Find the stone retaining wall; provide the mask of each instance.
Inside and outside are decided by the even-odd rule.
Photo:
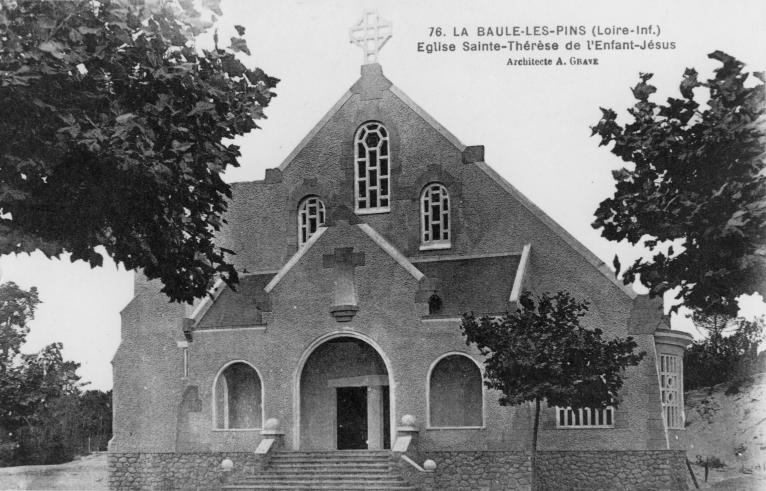
[[[151,490],[155,489],[170,490],[178,489],[189,490],[207,490],[219,488],[226,477],[219,464],[226,458],[232,459],[234,467],[230,474],[229,480],[247,469],[251,472],[257,463],[257,458],[253,452],[208,452],[186,453],[110,453],[108,455],[109,488],[113,490]]]
[[[539,490],[565,490],[583,491],[602,490],[688,490],[684,451],[668,450],[651,451],[543,451],[538,453],[538,466]],[[219,488],[225,479],[232,480],[244,472],[251,473],[261,464],[253,452],[198,452],[194,453],[108,453],[109,488],[115,490],[175,489],[192,490],[206,490]],[[436,461],[436,470],[420,479],[409,477],[412,484],[435,490],[477,490],[485,491],[530,489],[530,458],[527,452],[495,451],[427,451],[422,457]],[[219,466],[224,458],[232,459],[234,470],[227,477]]]
[[[538,453],[538,489],[547,491],[560,490],[688,490],[684,451],[660,450],[656,451],[542,451]],[[424,454],[425,458],[435,460],[437,467],[432,478],[435,490],[530,490],[530,455],[524,452],[490,451],[467,451],[445,452],[431,451]]]
[[[550,490],[580,490],[584,491],[603,490],[688,490],[687,479],[688,475],[685,452],[677,450],[645,450],[643,451],[552,451],[540,452],[538,462],[539,481],[541,489]]]
[[[523,452],[493,451],[429,451],[424,453],[425,458],[433,460],[437,465],[433,478],[434,490],[515,490],[530,489],[530,462],[529,455]]]

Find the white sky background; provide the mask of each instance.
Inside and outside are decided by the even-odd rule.
[[[678,94],[678,85],[685,67],[695,67],[707,79],[718,64],[705,55],[720,49],[746,62],[749,72],[766,68],[766,2],[760,1],[547,1],[421,1],[241,0],[224,2],[220,30],[223,43],[234,33],[233,24],[243,24],[252,54],[245,62],[281,79],[261,129],[243,139],[241,167],[227,172],[226,181],[263,179],[264,169],[277,166],[358,78],[362,56],[360,49],[349,43],[349,28],[360,19],[364,8],[374,8],[393,25],[393,37],[382,50],[379,60],[386,76],[466,145],[485,145],[487,162],[609,265],[617,252],[625,266],[639,254],[626,244],[609,243],[590,227],[597,204],[614,192],[611,170],[622,166],[620,161],[590,136],[590,127],[600,118],[599,106],[614,108],[627,122],[626,108],[635,103],[629,88],[637,83],[639,72],[653,72],[657,103]],[[116,269],[112,262],[92,271],[86,264],[47,260],[39,253],[31,256],[1,258],[2,280],[39,288],[42,301],[24,351],[34,351],[51,342],[63,341],[65,357],[80,362],[83,380],[92,382],[89,388],[111,389],[111,359],[119,342],[119,312],[132,297],[132,273]],[[466,26],[473,35],[476,26],[555,25],[659,25],[663,31],[659,41],[676,41],[675,51],[581,51],[581,57],[599,57],[599,66],[506,66],[507,57],[560,56],[567,61],[572,52],[544,55],[501,52],[424,54],[416,51],[417,42],[435,40],[427,36],[429,26],[441,26],[448,35],[440,40],[460,44],[464,39],[450,37],[454,26]],[[675,318],[673,328],[693,329],[686,320]],[[763,305],[747,308],[748,312],[763,311]],[[558,41],[591,39],[590,34],[581,38],[563,38]]]

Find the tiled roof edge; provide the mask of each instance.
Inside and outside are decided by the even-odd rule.
[[[265,293],[270,293],[273,289],[287,274],[319,239],[327,229],[327,227],[319,227],[317,230],[309,239],[288,261],[279,271],[276,275],[264,288]]]
[[[406,270],[419,282],[425,275],[418,269],[402,254],[382,236],[369,225],[365,223],[356,225],[380,247],[399,264]]]

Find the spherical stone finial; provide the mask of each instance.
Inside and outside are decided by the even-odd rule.
[[[267,430],[277,430],[279,427],[280,423],[278,419],[276,418],[271,418],[267,419],[264,425],[264,429]]]
[[[423,467],[426,471],[434,471],[436,468],[436,464],[433,460],[429,459],[424,462]]]
[[[225,458],[221,463],[220,465],[223,471],[228,472],[232,471],[234,464],[232,460],[228,458]]]
[[[404,426],[415,426],[415,425],[417,421],[415,417],[414,416],[409,414],[405,414],[401,419],[401,424]]]

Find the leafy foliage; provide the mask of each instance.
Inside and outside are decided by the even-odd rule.
[[[604,339],[600,329],[588,329],[580,325],[580,320],[588,311],[587,303],[578,301],[568,293],[562,292],[552,295],[548,293],[535,297],[526,290],[520,297],[518,310],[500,317],[484,317],[477,319],[471,314],[464,315],[460,326],[467,344],[475,344],[485,359],[485,386],[502,392],[500,405],[517,405],[529,402],[535,402],[535,413],[532,449],[532,489],[536,489],[536,454],[540,407],[542,400],[550,406],[581,408],[603,408],[609,405],[618,406],[620,401],[618,393],[623,384],[622,372],[626,367],[637,365],[646,353],[634,353],[637,344],[631,337],[625,338]]]
[[[4,377],[16,359],[29,331],[28,322],[33,319],[36,307],[40,302],[37,290],[34,286],[28,291],[22,289],[12,281],[0,285],[0,384],[3,384]]]
[[[249,69],[237,59],[235,52],[250,52],[244,39],[234,36],[229,49],[218,48],[206,51],[196,48],[194,38],[212,27],[220,10],[217,0],[202,2],[211,13],[210,18],[195,8],[195,2],[114,0],[2,1],[0,12],[0,237],[0,254],[27,252],[39,249],[49,257],[69,252],[73,261],[82,259],[97,267],[103,259],[93,248],[101,244],[114,259],[129,269],[142,268],[146,277],[162,279],[164,292],[174,300],[189,302],[204,295],[215,274],[232,284],[237,281],[237,273],[225,256],[233,252],[217,247],[213,240],[232,192],[220,175],[229,166],[238,166],[239,147],[226,141],[257,128],[278,80],[257,69]]]
[[[97,441],[106,441],[111,433],[111,395],[98,391],[80,392],[80,377],[75,373],[80,364],[63,359],[61,343],[52,343],[36,353],[24,354],[20,352],[29,331],[28,325],[39,302],[37,291],[34,287],[27,291],[12,283],[0,284],[0,464],[32,464],[57,463],[71,459],[77,449],[87,448],[83,443],[89,436]]]
[[[649,101],[656,88],[648,83],[653,74],[640,74],[641,81],[631,90],[638,101],[628,112],[634,120],[622,127],[614,110],[602,108],[603,117],[591,130],[601,138],[600,145],[614,144],[610,152],[635,165],[612,172],[617,187],[614,195],[599,204],[593,228],[602,228],[602,236],[610,240],[643,244],[656,253],[650,258],[640,258],[625,270],[623,280],[628,285],[638,277],[654,297],[675,288],[686,306],[704,313],[734,315],[737,309],[736,299],[739,295],[760,292],[766,296],[766,160],[764,152],[766,141],[766,112],[764,83],[750,83],[743,63],[719,50],[708,56],[722,63],[711,80],[700,81],[695,69],[686,69],[680,85],[681,98],[669,98],[664,106]],[[702,111],[694,93],[699,87],[708,90],[707,108]],[[752,74],[763,82],[764,72]],[[620,269],[619,259],[615,256],[615,268]]]
[[[695,341],[686,351],[684,361],[684,389],[689,390],[716,385],[722,383],[735,383],[740,379],[748,376],[759,370],[758,357],[758,346],[763,337],[764,318],[760,318],[750,321],[741,318],[734,319],[719,315],[704,316],[699,314],[694,317],[695,324],[706,332],[705,339]]]
[[[501,391],[500,404],[515,405],[544,399],[549,406],[580,408],[599,408],[619,404],[618,392],[623,383],[622,370],[628,366],[637,365],[644,355],[633,353],[637,345],[632,338],[604,339],[601,329],[588,329],[579,324],[588,309],[587,303],[577,301],[567,292],[559,292],[555,295],[546,294],[536,297],[526,291],[520,299],[520,309],[499,318],[491,317],[476,318],[471,315],[464,316],[461,327],[468,343],[474,343],[485,357],[485,374],[487,387]]]

